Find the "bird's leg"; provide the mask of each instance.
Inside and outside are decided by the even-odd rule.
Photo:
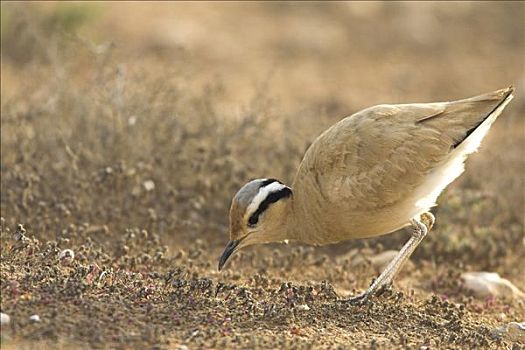
[[[412,236],[399,252],[397,256],[392,260],[378,278],[374,280],[368,289],[363,293],[346,301],[352,303],[357,303],[366,301],[371,296],[381,294],[391,283],[393,279],[410,256],[432,227],[435,221],[434,216],[429,212],[425,213],[421,214],[420,218],[414,218],[410,221],[413,227]]]

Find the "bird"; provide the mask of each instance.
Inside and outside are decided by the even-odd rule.
[[[296,173],[291,187],[274,178],[262,178],[249,181],[233,196],[229,212],[229,228],[230,240],[219,259],[218,270],[222,270],[229,257],[240,249],[250,245],[294,241],[316,246],[385,235],[409,226],[412,235],[395,257],[364,292],[346,301],[353,302],[365,302],[390,287],[395,276],[433,226],[436,219],[430,210],[437,205],[437,198],[446,187],[464,172],[466,156],[476,151],[492,125],[513,97],[513,86],[462,100],[447,102],[400,104],[383,104],[364,109],[337,122],[318,136],[307,149]]]

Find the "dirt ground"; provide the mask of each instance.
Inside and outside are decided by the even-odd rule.
[[[525,322],[525,300],[475,296],[464,287],[460,274],[470,271],[495,271],[525,291],[525,180],[525,88],[523,59],[525,51],[525,6],[523,2],[391,3],[73,3],[2,3],[1,179],[0,308],[11,320],[1,327],[1,349],[206,349],[243,348],[410,349],[524,349],[525,345],[494,334],[494,329],[513,321]],[[217,272],[218,258],[228,240],[228,211],[231,197],[249,178],[274,177],[290,183],[307,145],[330,124],[363,108],[380,103],[426,102],[464,98],[511,85],[516,86],[517,96],[494,126],[477,154],[470,157],[465,174],[446,190],[435,209],[436,224],[394,283],[394,289],[362,306],[348,305],[341,300],[365,289],[381,269],[373,260],[383,251],[399,249],[409,237],[405,231],[373,239],[352,241],[325,247],[310,247],[294,243],[248,248],[234,256],[225,271]]]

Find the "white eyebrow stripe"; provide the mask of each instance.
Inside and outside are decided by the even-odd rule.
[[[259,207],[262,202],[272,193],[281,191],[282,189],[287,188],[287,186],[276,181],[268,185],[260,188],[257,194],[253,199],[249,205],[246,211],[246,217],[250,217]]]

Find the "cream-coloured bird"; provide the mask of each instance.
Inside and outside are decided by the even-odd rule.
[[[493,123],[513,97],[513,87],[509,88],[454,102],[402,104],[373,106],[343,119],[322,133],[307,150],[297,172],[291,188],[274,179],[258,179],[249,182],[241,188],[233,198],[230,211],[230,241],[219,260],[219,271],[233,253],[245,246],[273,242],[298,241],[314,245],[324,245],[352,239],[378,236],[390,233],[407,226],[412,226],[412,236],[395,258],[365,292],[352,300],[364,300],[390,284],[396,274],[434,224],[434,217],[429,211],[435,204],[440,193],[464,171],[464,162],[467,156],[475,151]]]

